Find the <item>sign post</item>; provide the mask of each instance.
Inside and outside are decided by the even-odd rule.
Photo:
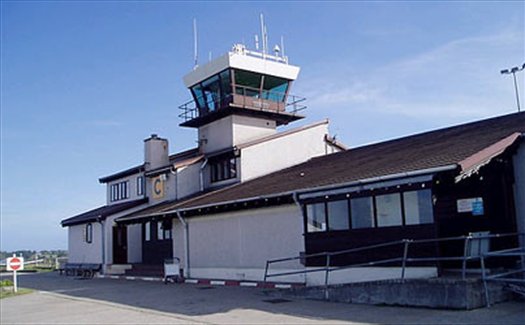
[[[16,257],[16,254],[13,254],[13,257],[9,258],[7,258],[6,263],[6,270],[9,271],[13,271],[13,285],[14,291],[16,294],[17,290],[17,271],[25,269],[24,268],[24,261],[23,257]]]

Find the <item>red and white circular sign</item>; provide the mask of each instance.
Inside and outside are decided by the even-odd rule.
[[[6,259],[6,270],[11,271],[16,271],[23,270],[24,262],[22,257],[12,257]]]

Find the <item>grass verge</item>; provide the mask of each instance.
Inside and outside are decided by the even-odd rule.
[[[35,290],[24,288],[18,288],[18,289],[17,293],[14,293],[12,289],[13,288],[7,288],[3,287],[0,291],[0,299],[2,299],[15,296],[26,294],[33,292]]]

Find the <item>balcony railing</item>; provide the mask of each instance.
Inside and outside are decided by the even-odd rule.
[[[191,100],[178,107],[182,111],[178,116],[185,122],[198,118],[228,107],[233,107],[284,114],[295,116],[299,112],[307,108],[304,104],[305,98],[280,92],[276,92],[248,87],[236,86],[234,92],[223,96],[216,94],[211,94],[201,97],[196,100]]]

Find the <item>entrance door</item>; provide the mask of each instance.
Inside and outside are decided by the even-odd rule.
[[[114,226],[113,229],[113,264],[127,264],[127,230],[126,226]]]

